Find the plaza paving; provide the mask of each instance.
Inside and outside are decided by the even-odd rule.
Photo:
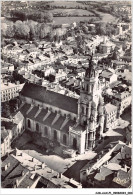
[[[97,154],[91,151],[88,151],[88,153],[80,155],[76,156],[78,157],[73,158],[69,158],[65,159],[61,157],[56,154],[49,154],[51,155],[46,154],[44,155],[40,153],[35,151],[36,150],[22,150],[25,152],[33,157],[34,157],[42,162],[45,162],[45,164],[55,171],[64,173],[65,171],[73,165],[77,163],[78,161],[82,161],[89,160],[95,157],[96,155]],[[77,169],[77,165],[76,164],[74,169],[74,167],[72,168],[76,171]]]

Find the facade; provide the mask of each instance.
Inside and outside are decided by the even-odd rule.
[[[131,105],[131,94],[130,92],[125,90],[126,91],[120,92],[116,91],[118,90],[113,90],[111,91],[106,91],[104,95],[104,99],[105,98],[107,102],[109,102],[114,105],[117,106],[118,110],[118,116],[120,116],[127,107]]]
[[[19,92],[22,88],[24,84],[19,84],[17,85],[12,83],[8,83],[6,84],[2,83],[1,86],[1,102],[9,101],[11,99],[18,96],[19,94]]]
[[[12,133],[10,131],[6,130],[4,126],[2,126],[1,129],[1,157],[5,156],[8,152],[10,149],[11,137],[10,133]]]
[[[118,116],[118,108],[115,106],[109,103],[107,104],[106,104],[104,108],[105,108],[105,125],[107,129],[108,129],[115,127],[118,123],[118,119],[117,121],[118,117],[117,114]]]

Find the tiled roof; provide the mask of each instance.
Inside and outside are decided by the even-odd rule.
[[[21,112],[20,111],[18,112],[17,113],[14,117],[14,121],[12,121],[16,124],[20,124],[19,123],[23,118],[23,116]]]
[[[27,111],[29,110],[30,106],[30,104],[25,103],[20,109],[21,113],[25,116]]]
[[[23,166],[19,164],[15,169],[14,168],[12,172],[11,170],[11,172],[2,183],[2,187],[5,188],[13,188],[16,183],[16,179],[18,179],[18,180],[22,178],[22,172],[26,173],[27,171],[28,173],[28,169],[24,168]]]
[[[105,178],[113,173],[110,169],[109,169],[105,167],[101,167],[101,172],[96,174],[94,178],[97,180],[101,181],[107,179]]]
[[[36,174],[35,175],[33,179],[30,177],[34,174],[30,173],[28,173],[19,185],[18,188],[28,188],[29,187],[30,188],[33,184],[35,181],[39,176],[40,175]]]
[[[46,126],[51,126],[54,119],[56,115],[56,114],[51,112],[51,114],[44,120],[44,124],[48,125]]]
[[[3,143],[6,137],[8,137],[8,131],[6,130],[2,130],[1,128],[1,145]]]
[[[27,115],[27,118],[33,119],[34,121],[34,117],[37,112],[39,108],[36,106],[35,105]]]
[[[112,72],[108,70],[104,70],[99,76],[106,78],[110,78],[113,74]]]
[[[109,103],[105,105],[105,110],[107,114],[111,114],[110,113],[117,110],[117,107]]]
[[[65,117],[61,116],[60,116],[56,122],[52,125],[53,128],[59,130],[60,129],[62,125],[65,120]]]
[[[35,119],[37,121],[41,123],[44,123],[43,119],[45,115],[46,115],[48,111],[46,109],[42,109],[40,113],[39,113]]]
[[[6,177],[7,177],[10,172],[16,167],[19,165],[19,161],[15,159],[15,158],[10,155],[11,156],[9,156],[2,162],[1,166],[2,170],[1,174],[2,180]],[[8,163],[10,163],[10,166],[6,169],[8,170],[3,170],[6,164],[7,166]]]
[[[74,126],[75,122],[76,121],[69,120],[66,124],[62,129],[62,130],[64,133],[68,133],[69,132],[69,128],[70,126]]]
[[[54,106],[67,111],[77,114],[77,102],[78,100],[74,98],[70,97],[51,91],[46,90],[46,88],[32,83],[26,83],[23,88],[21,92],[22,95],[37,100],[41,102],[43,102],[52,106]]]

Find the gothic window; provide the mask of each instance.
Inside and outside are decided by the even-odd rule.
[[[84,125],[85,127],[87,125],[87,121],[85,119],[83,123]]]
[[[36,131],[40,132],[39,131],[39,125],[40,124],[36,123]]]
[[[67,138],[65,134],[63,136],[63,142],[66,146],[66,140]]]
[[[88,83],[86,86],[86,91],[90,90],[89,89]]]
[[[48,135],[48,129],[45,125],[44,130],[45,135]]]
[[[31,123],[29,119],[28,120],[28,128],[31,128]]]
[[[88,115],[88,106],[86,109],[86,115]]]
[[[73,148],[76,149],[77,149],[77,139],[75,138],[73,138]]]
[[[54,130],[54,139],[57,140],[57,132],[58,131]]]

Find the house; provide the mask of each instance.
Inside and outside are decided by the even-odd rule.
[[[119,88],[105,90],[107,91],[104,93],[104,97],[105,101],[114,105],[117,106],[118,110],[118,115],[121,115],[125,109],[126,108],[131,104],[131,93],[128,91],[127,91],[120,86],[117,87]]]
[[[19,84],[11,83],[7,82],[6,84],[2,83],[1,86],[1,102],[9,101],[11,99],[18,96],[19,94],[19,92],[22,88],[24,84]]]
[[[104,53],[102,54],[106,53],[109,54],[113,49],[114,51],[115,46],[116,45],[112,42],[108,40],[107,42],[107,38],[106,40],[105,37],[103,42],[99,44],[99,49],[100,53]]]
[[[83,187],[88,187],[99,188],[103,187],[104,189],[105,185],[108,188],[122,188],[120,187],[129,188],[131,185],[131,147],[120,141],[116,141],[118,142],[112,142],[106,146],[104,148],[101,152],[99,152],[97,156],[91,161],[87,162],[87,163],[80,171],[80,181],[83,185]]]
[[[113,128],[113,127],[117,126],[118,122],[118,115],[117,117],[118,110],[117,106],[113,105],[110,103],[107,104],[106,103],[104,109],[105,107],[105,121],[106,125],[105,125],[107,129]]]
[[[104,70],[99,74],[99,78],[104,87],[109,87],[110,84],[118,80],[117,79],[118,76],[111,71],[106,69]]]
[[[12,171],[5,179],[2,184],[4,186],[8,184],[14,186],[12,187],[21,188],[82,188],[82,186],[80,183],[68,178],[61,173],[59,173],[48,167],[45,163],[40,161],[33,157],[23,151],[16,149],[12,155],[12,157],[16,159],[20,164],[14,169]],[[24,163],[25,167],[23,165]]]
[[[10,148],[11,142],[11,132],[4,127],[6,126],[2,126],[1,129],[1,157],[5,156],[9,151],[11,147]]]
[[[9,121],[2,120],[1,123],[4,127],[5,125],[5,129],[10,132],[10,143],[16,138],[24,132],[25,128],[24,117],[20,111],[19,111],[14,115],[13,119],[7,120]]]
[[[2,160],[1,167],[1,180],[4,181],[6,177],[10,174],[13,169],[17,167],[20,163],[19,161],[12,156],[10,155],[9,154],[3,162]]]

